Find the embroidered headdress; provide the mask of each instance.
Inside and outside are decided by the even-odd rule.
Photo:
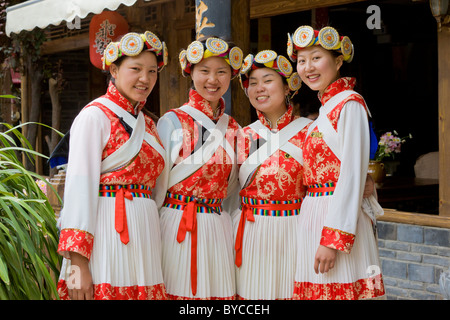
[[[149,31],[142,34],[131,32],[124,35],[119,42],[110,42],[105,49],[102,59],[103,63],[103,68],[104,70],[112,64],[116,60],[123,56],[137,56],[144,50],[146,50],[154,52],[157,58],[158,67],[158,71],[161,71],[168,62],[168,51],[165,42],[161,42],[159,38],[153,33]]]
[[[354,54],[354,47],[348,36],[340,36],[338,32],[334,28],[327,26],[318,31],[309,26],[299,26],[292,36],[288,32],[287,53],[290,59],[294,62],[297,58],[297,51],[314,45],[319,45],[328,50],[334,50],[340,53],[344,56],[344,61],[349,63],[352,61]]]
[[[191,72],[192,65],[197,64],[204,59],[214,56],[223,57],[227,63],[231,66],[233,79],[238,74],[242,64],[243,54],[242,50],[239,47],[235,46],[230,47],[227,42],[219,38],[214,37],[210,37],[202,41],[196,40],[191,43],[186,50],[182,50],[179,55],[179,60],[183,76],[188,76]]]
[[[246,91],[249,85],[249,76],[251,71],[260,68],[269,68],[274,70],[284,78],[285,78],[290,89],[291,97],[293,97],[301,87],[302,82],[297,72],[293,72],[293,68],[288,59],[272,50],[263,50],[254,56],[251,54],[247,55],[243,63],[240,73],[240,81],[242,88]]]

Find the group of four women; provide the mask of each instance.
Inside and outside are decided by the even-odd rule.
[[[348,37],[341,37],[335,29],[326,26],[319,31],[302,25],[288,39],[287,57],[297,62],[297,73],[287,58],[271,50],[265,50],[244,59],[240,48],[217,37],[208,37],[194,41],[178,55],[182,73],[191,77],[193,83],[187,103],[166,113],[155,123],[142,109],[157,80],[157,74],[167,63],[167,47],[153,32],[129,33],[106,47],[103,59],[104,68],[109,70],[112,78],[106,94],[90,103],[81,111],[72,124],[63,209],[58,223],[61,230],[58,251],[64,256],[58,288],[61,299],[359,299],[383,296],[384,290],[381,273],[373,274],[374,266],[379,266],[375,229],[375,208],[364,209],[363,195],[367,172],[369,149],[368,109],[362,97],[353,90],[355,79],[340,77],[340,66],[353,58],[353,46]],[[236,75],[258,115],[259,120],[243,128],[226,113],[223,96]],[[318,118],[314,121],[295,115],[289,99],[298,92],[302,81],[318,93],[322,104]]]

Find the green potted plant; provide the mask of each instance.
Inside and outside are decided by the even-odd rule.
[[[8,129],[0,134],[0,299],[26,300],[54,299],[58,297],[56,287],[56,280],[59,274],[60,257],[57,253],[58,237],[55,214],[45,194],[37,184],[37,180],[46,181],[43,177],[33,172],[26,170],[18,156],[18,152],[23,153],[32,158],[36,156],[47,157],[31,149],[30,144],[18,129],[26,124],[13,127],[8,124],[2,123]],[[54,189],[49,183],[49,188]]]

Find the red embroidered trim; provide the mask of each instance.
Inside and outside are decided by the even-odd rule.
[[[293,113],[293,106],[289,105],[285,113],[277,120],[276,127],[277,130],[280,130],[286,126],[291,122],[294,120]],[[259,120],[262,124],[270,129],[272,129],[270,122],[265,116],[263,112],[256,110],[257,115]]]
[[[343,77],[338,79],[327,87],[321,97],[319,95],[319,98],[323,106],[329,99],[330,99],[335,95],[340,92],[346,90],[351,90],[355,87],[356,83],[356,79],[352,77]]]
[[[231,296],[227,297],[214,297],[200,298],[196,298],[180,296],[169,294],[167,292],[167,296],[169,300],[236,300],[236,295]]]
[[[365,279],[361,279],[352,283],[335,283],[319,284],[308,282],[295,282],[293,300],[352,300],[367,299],[382,296],[385,294],[384,283],[381,274]]]
[[[215,116],[214,114],[211,106],[209,102],[199,94],[196,90],[192,89],[191,89],[189,93],[189,101],[187,104],[201,111],[210,118],[210,119],[215,120],[219,119],[225,111],[225,100],[222,98],[220,98],[219,103],[219,110],[220,110]]]
[[[339,103],[332,111],[327,114],[327,116],[333,127],[336,131],[337,133],[337,125],[340,115],[341,112],[347,102],[351,101],[355,101],[362,105],[364,109],[365,109],[367,113],[368,111],[365,101],[360,94],[352,94],[345,99],[340,102]]]
[[[113,81],[110,81],[107,90],[106,97],[117,103],[117,104],[128,112],[133,114],[137,114],[135,112],[135,108],[128,100],[128,99],[123,96],[112,82]],[[145,101],[140,101],[138,106],[136,109],[139,111],[144,107],[145,103]]]
[[[164,284],[159,284],[152,286],[138,286],[118,287],[112,286],[106,283],[94,285],[94,299],[97,300],[166,300],[167,296]],[[61,300],[69,300],[68,289],[66,282],[60,279],[57,286],[58,294]]]
[[[60,237],[58,247],[58,253],[62,254],[62,252],[67,251],[76,252],[89,259],[92,252],[94,236],[86,231],[75,229],[63,229],[60,234]]]
[[[352,247],[355,239],[355,235],[340,230],[327,227],[323,227],[322,232],[321,241],[320,239],[320,244],[324,246],[342,251],[346,253],[350,253]]]

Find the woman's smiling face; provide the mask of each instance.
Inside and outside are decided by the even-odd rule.
[[[158,70],[156,57],[154,53],[148,51],[144,51],[137,56],[133,57],[125,57],[118,67],[114,62],[110,68],[110,73],[115,80],[114,83],[119,92],[133,105],[141,101],[145,101],[151,92],[157,80],[157,74]]]
[[[297,71],[304,83],[313,90],[321,93],[332,83],[339,78],[339,70],[343,62],[343,56],[334,57],[331,52],[318,45],[314,45],[297,51]]]
[[[249,83],[247,91],[249,99],[254,108],[264,113],[268,117],[273,117],[276,119],[282,116],[286,110],[286,96],[289,92],[288,84],[284,84],[281,76],[275,71],[269,68],[259,68],[250,72]]]
[[[232,75],[230,65],[226,62],[224,58],[212,56],[203,60],[197,64],[196,64],[191,72],[191,76],[196,90],[203,98],[210,102],[212,107],[216,107],[219,103],[220,98],[225,94],[229,87]]]

